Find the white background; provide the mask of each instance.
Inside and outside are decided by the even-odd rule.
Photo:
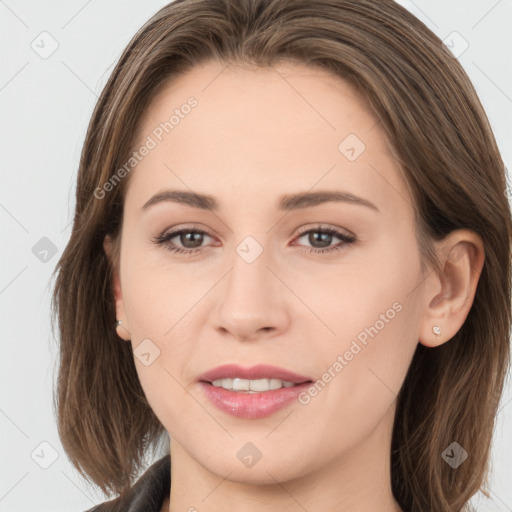
[[[57,344],[50,334],[50,275],[70,235],[77,167],[87,125],[97,98],[123,49],[140,26],[167,2],[161,1],[117,1],[81,0],[44,2],[0,0],[0,43],[2,62],[0,69],[1,155],[0,219],[2,247],[0,266],[1,364],[0,434],[0,512],[18,512],[35,509],[41,512],[83,511],[104,500],[102,495],[83,481],[68,461],[58,438],[52,404],[53,383],[56,376]],[[512,15],[512,0],[449,1],[403,0],[403,4],[444,40],[455,30],[470,44],[459,59],[472,80],[488,115],[505,162],[510,168],[512,132],[512,40],[510,34]],[[473,502],[481,512],[512,511],[512,395],[509,382],[500,409],[493,447],[492,502],[477,494]],[[30,47],[43,30],[58,42],[58,49],[45,60]],[[48,237],[57,248],[43,263],[31,250],[42,237]],[[52,452],[58,458],[45,470],[31,456],[46,453],[38,462],[49,464]]]

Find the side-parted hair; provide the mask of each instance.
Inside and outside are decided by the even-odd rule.
[[[505,169],[490,124],[474,88],[463,68],[437,36],[405,8],[391,0],[176,0],[158,11],[134,36],[118,61],[93,111],[79,163],[72,235],[56,267],[52,311],[58,322],[60,364],[54,403],[62,445],[75,468],[107,494],[125,495],[141,470],[143,456],[167,433],[148,403],[137,375],[131,346],[116,336],[112,270],[117,266],[124,197],[129,174],[107,193],[97,194],[129,158],[142,115],[161,88],[199,64],[215,59],[226,65],[268,67],[285,60],[324,69],[353,85],[380,121],[413,196],[418,245],[424,266],[441,271],[432,244],[458,228],[468,228],[482,236],[485,260],[472,306],[462,327],[451,340],[433,349],[419,344],[397,398],[390,465],[393,495],[405,512],[466,512],[470,498],[480,490],[487,496],[491,442],[510,359],[512,222]],[[443,451],[455,441],[468,453],[468,459],[454,470],[441,456]],[[102,247],[105,234],[114,237],[114,261],[109,261]]]

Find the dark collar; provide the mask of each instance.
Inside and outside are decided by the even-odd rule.
[[[150,466],[132,487],[122,501],[118,498],[100,504],[84,512],[160,512],[163,502],[170,492],[170,455],[166,455]]]

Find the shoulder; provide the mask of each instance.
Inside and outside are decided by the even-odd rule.
[[[163,502],[170,492],[170,455],[166,455],[149,467],[145,472],[130,489],[127,495],[121,501],[120,497],[99,504],[83,512],[160,512]]]

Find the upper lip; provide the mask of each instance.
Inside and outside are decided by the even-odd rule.
[[[252,380],[268,378],[269,379],[277,379],[285,381],[289,381],[298,384],[305,382],[312,381],[310,377],[300,375],[280,367],[264,364],[259,364],[248,368],[240,366],[236,364],[226,364],[212,369],[199,376],[198,381],[214,382],[214,380],[226,378],[242,378]]]

